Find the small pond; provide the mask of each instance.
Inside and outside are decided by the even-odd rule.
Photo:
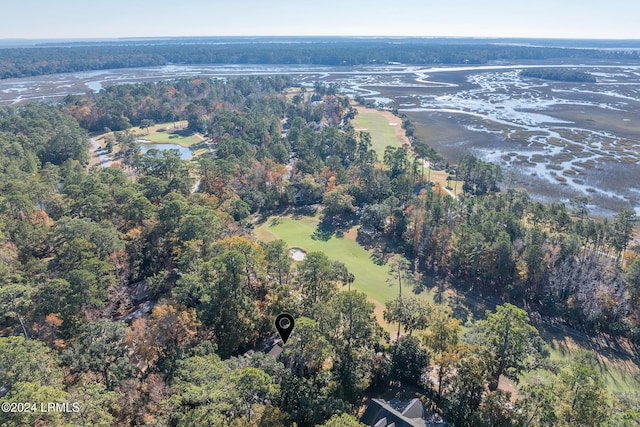
[[[187,147],[183,147],[177,144],[165,143],[154,143],[140,142],[140,149],[143,154],[152,149],[163,150],[177,149],[180,153],[181,160],[188,160],[192,158],[194,153],[191,149]]]

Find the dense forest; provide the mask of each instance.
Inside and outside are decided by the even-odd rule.
[[[585,72],[573,69],[549,68],[531,68],[520,71],[520,75],[524,77],[537,78],[548,80],[572,82],[581,82],[596,83],[596,78],[591,73]]]
[[[171,64],[287,64],[349,66],[397,62],[407,64],[484,64],[490,61],[567,60],[621,60],[638,59],[638,52],[634,50],[608,50],[514,45],[466,40],[454,41],[441,39],[372,39],[325,38],[309,44],[305,39],[283,40],[265,40],[240,38],[236,40],[208,41],[199,39],[153,40],[66,44],[61,46],[49,45],[0,49],[0,78],[20,77],[59,73],[106,69],[157,66]]]
[[[594,353],[585,351],[565,362],[552,361],[532,318],[542,316],[615,339],[640,344],[640,250],[633,241],[636,213],[624,210],[611,219],[591,219],[586,196],[572,199],[571,209],[560,203],[543,204],[531,200],[526,192],[503,185],[501,168],[468,155],[453,166],[415,137],[410,147],[388,147],[379,159],[368,132],[356,132],[350,122],[357,113],[349,101],[321,84],[309,92],[285,77],[218,80],[203,79],[116,86],[85,96],[70,96],[58,105],[30,104],[0,109],[0,401],[5,402],[74,402],[69,412],[0,411],[0,425],[295,426],[355,426],[366,399],[399,384],[417,389],[428,408],[456,426],[635,426],[640,415],[639,396],[607,391]],[[374,306],[364,293],[351,289],[354,278],[345,265],[320,252],[309,252],[304,260],[294,263],[283,240],[260,242],[253,233],[255,223],[275,212],[318,210],[322,229],[337,233],[358,226],[358,239],[388,263],[401,292],[384,306],[384,320],[396,331],[395,338],[378,323]],[[187,120],[189,130],[208,136],[214,152],[184,162],[174,150],[141,152],[131,128],[148,123]],[[495,298],[499,303],[476,322],[460,316],[447,302],[429,303],[415,294],[433,285]],[[89,167],[88,132],[106,130],[119,150],[112,167]],[[274,338],[273,319],[284,310],[297,318],[293,333],[278,358],[266,353]],[[423,160],[463,182],[464,194],[455,199],[431,182]],[[498,386],[506,377],[518,385],[518,398]]]

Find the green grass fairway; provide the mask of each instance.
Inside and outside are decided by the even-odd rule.
[[[640,390],[640,368],[636,360],[631,357],[631,355],[623,356],[619,354],[615,355],[605,350],[596,353],[598,354],[598,364],[600,372],[608,389],[613,392],[631,392]],[[560,361],[568,361],[581,349],[589,349],[590,346],[586,340],[579,338],[576,340],[568,336],[564,337],[558,333],[551,333],[541,333],[547,342],[550,353],[551,360]]]
[[[187,147],[200,143],[202,139],[196,136],[185,129],[174,129],[173,123],[164,123],[153,126],[149,128],[149,132],[147,135],[147,129],[140,129],[141,133],[138,133],[138,137],[156,143],[172,143]]]
[[[317,223],[310,219],[275,218],[269,220],[256,230],[256,235],[262,240],[269,240],[282,239],[291,247],[298,247],[308,252],[319,251],[324,252],[330,259],[343,262],[355,277],[354,288],[358,289],[377,301],[383,303],[395,297],[398,291],[397,285],[391,286],[385,281],[389,276],[389,265],[376,265],[371,258],[371,253],[355,242],[345,237],[340,238],[333,236],[327,241],[313,239],[312,235],[316,231]]]
[[[385,302],[396,297],[398,293],[398,287],[395,282],[391,285],[386,281],[390,276],[390,265],[377,265],[371,253],[356,242],[350,238],[333,236],[327,241],[314,239],[313,235],[317,228],[317,221],[313,218],[308,217],[299,219],[294,219],[286,217],[272,217],[254,230],[258,239],[265,241],[280,239],[284,240],[289,247],[298,247],[308,252],[317,251],[323,252],[332,260],[343,262],[351,273],[356,277],[352,287],[366,294],[376,305],[376,315],[381,325],[389,331],[394,329],[382,320],[382,312]],[[433,301],[431,292],[421,292],[420,297]],[[413,292],[411,288],[403,286],[403,292],[407,295]]]
[[[354,121],[354,127],[357,129],[365,128],[371,134],[372,140],[372,148],[377,152],[379,160],[382,160],[385,148],[388,146],[399,147],[400,145],[393,126],[389,125],[389,121],[383,116],[374,112],[361,112],[356,117]]]
[[[384,116],[383,112],[360,109],[358,114],[353,121],[354,128],[359,129],[367,129],[371,136],[372,140],[372,147],[377,153],[379,162],[383,160],[385,148],[388,146],[398,147],[402,145],[402,139],[396,133],[396,127],[390,125],[389,118]],[[439,183],[443,188],[447,186],[447,173],[440,171],[432,171],[431,176],[431,181]],[[451,186],[456,188],[456,195],[461,193],[462,186],[462,182],[458,181],[457,186],[452,179]],[[424,167],[424,179],[427,180],[429,168]],[[397,118],[398,126],[401,126],[401,119]],[[413,159],[413,154],[409,156]],[[388,111],[384,113],[390,114]],[[422,172],[422,167],[419,171]]]

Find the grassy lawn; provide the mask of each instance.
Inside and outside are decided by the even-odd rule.
[[[308,252],[317,251],[323,252],[332,260],[343,262],[355,277],[353,288],[365,293],[376,306],[376,315],[381,325],[388,331],[394,330],[381,318],[385,302],[396,297],[398,293],[398,287],[395,282],[391,285],[387,281],[390,276],[390,266],[376,264],[374,255],[351,238],[355,233],[354,228],[350,231],[349,236],[341,237],[332,236],[327,240],[322,240],[314,237],[318,224],[316,218],[304,217],[295,219],[287,217],[272,217],[253,231],[258,239],[265,241],[280,239],[284,240],[291,247],[298,247]],[[420,297],[433,301],[432,296],[430,292],[421,292]],[[403,291],[409,294],[412,290],[403,286]]]
[[[359,110],[359,113],[354,120],[353,126],[357,129],[366,129],[371,134],[372,140],[372,148],[377,152],[379,160],[382,160],[385,148],[389,146],[399,147],[402,141],[397,136],[394,127],[389,124],[389,120],[381,114],[376,111]],[[397,126],[401,126],[401,122],[399,118]]]
[[[391,112],[359,107],[358,114],[353,121],[354,129],[365,129],[371,134],[372,142],[372,148],[377,152],[379,161],[382,161],[385,148],[388,146],[398,147],[410,143],[401,127],[402,123],[400,118],[393,116]],[[430,178],[432,182],[439,183],[442,188],[446,187],[448,183],[447,178],[448,174],[444,171],[431,170]],[[455,189],[456,196],[462,192],[462,183],[460,180],[456,185],[455,181],[450,181],[451,187]],[[429,173],[429,167],[424,167],[424,178],[426,182]],[[418,170],[422,174],[422,167]],[[394,122],[395,126],[389,125]]]
[[[640,390],[640,367],[634,359],[629,355],[625,356],[620,354],[615,354],[611,351],[607,349],[601,349],[595,353],[598,355],[598,365],[602,376],[608,389],[613,392],[631,392]],[[555,331],[547,331],[543,330],[541,333],[548,345],[551,360],[559,361],[567,361],[577,353],[580,349],[589,349],[590,345],[585,339],[577,337],[575,339],[570,336],[565,336]]]
[[[138,138],[146,139],[155,143],[172,143],[187,147],[200,143],[203,140],[186,129],[184,122],[177,122],[175,127],[173,122],[158,124],[149,128],[147,134],[147,129],[134,128]]]

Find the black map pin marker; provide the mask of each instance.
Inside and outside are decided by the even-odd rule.
[[[277,330],[284,344],[286,343],[294,327],[295,322],[293,316],[287,313],[282,313],[276,317],[275,324]]]

